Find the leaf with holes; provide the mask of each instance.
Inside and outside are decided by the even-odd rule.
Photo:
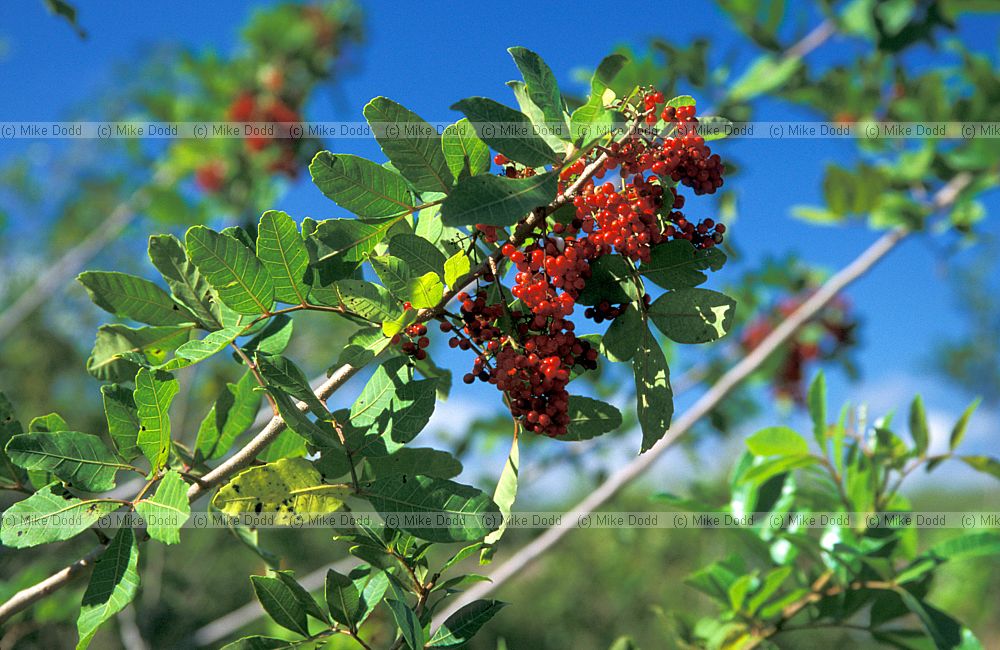
[[[146,364],[157,365],[164,362],[168,354],[188,341],[193,330],[194,325],[132,328],[119,324],[110,324],[99,327],[93,349],[87,363],[87,371],[99,380],[117,382],[132,381],[140,365],[124,357],[137,353]]]
[[[706,343],[720,339],[731,329],[735,313],[736,301],[723,294],[705,289],[689,288],[668,292],[657,299],[648,310],[649,316],[660,331],[673,341],[684,344]]]
[[[641,452],[648,451],[666,432],[671,422],[673,411],[673,397],[669,379],[669,369],[663,352],[655,337],[648,327],[644,328],[639,347],[632,362],[636,388],[636,404],[638,418],[642,432],[642,441]]]
[[[169,411],[170,405],[179,390],[179,383],[168,373],[141,368],[135,377],[135,389],[133,395],[137,410],[140,426],[136,444],[149,461],[154,474],[164,467],[169,457],[171,438]]]
[[[567,426],[567,433],[553,439],[564,441],[579,441],[591,439],[617,429],[622,423],[622,416],[619,410],[613,405],[588,397],[572,395],[569,398],[568,413],[570,420]]]
[[[321,475],[310,462],[302,458],[288,458],[251,468],[239,473],[218,491],[211,504],[226,514],[237,515],[248,513],[275,513],[275,524],[288,526],[300,515],[307,521],[310,514],[315,515],[337,511],[343,506],[343,498],[350,492],[346,487],[323,484]]]
[[[97,499],[81,499],[68,494],[57,494],[50,485],[9,507],[3,514],[3,524],[0,528],[0,543],[9,548],[25,548],[69,539],[81,533],[95,523],[104,515],[113,512],[122,506],[120,502]]]

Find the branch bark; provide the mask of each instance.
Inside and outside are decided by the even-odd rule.
[[[64,254],[55,264],[50,267],[8,307],[0,313],[0,340],[7,338],[14,329],[44,303],[66,287],[68,281],[89,261],[114,239],[134,220],[147,198],[146,188],[140,188],[134,192],[114,209],[103,222],[82,241]],[[169,176],[161,171],[154,175],[152,185],[158,185],[169,182]]]

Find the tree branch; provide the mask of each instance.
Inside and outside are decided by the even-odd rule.
[[[134,192],[114,209],[105,220],[82,241],[71,249],[37,278],[35,282],[26,290],[9,306],[0,313],[0,340],[6,339],[17,326],[40,306],[65,287],[68,281],[91,259],[119,234],[137,215],[147,198],[146,188],[142,187]],[[152,185],[158,185],[170,182],[170,177],[162,170],[153,176]]]

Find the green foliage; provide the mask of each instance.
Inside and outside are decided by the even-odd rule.
[[[310,165],[310,172],[314,182],[324,194],[340,206],[362,218],[379,218],[412,211],[414,206],[410,192],[403,177],[397,173],[370,161],[348,154],[332,154],[328,152],[319,152]]]
[[[100,626],[123,609],[134,599],[139,585],[138,562],[138,543],[132,528],[121,528],[96,562],[87,588],[83,596],[81,609],[77,624],[80,640],[77,646],[78,650],[87,647]]]
[[[218,233],[202,226],[195,226],[188,231],[186,237],[187,253],[202,274],[215,289],[224,304],[240,314],[260,314],[269,312],[274,300],[274,286],[271,277],[259,259],[240,241],[232,237]]]
[[[338,510],[343,506],[343,498],[349,492],[342,486],[323,484],[321,475],[308,460],[300,458],[284,458],[275,462],[251,468],[237,475],[213,497],[213,506],[225,513],[235,515],[246,513],[275,513],[275,521],[279,524],[290,524],[299,517],[306,522],[310,515],[320,515]]]
[[[134,507],[147,523],[146,529],[151,538],[167,544],[179,543],[180,539],[179,531],[190,515],[191,511],[187,495],[187,485],[177,471],[168,471],[161,480],[153,496],[137,501]]]
[[[558,177],[551,171],[523,179],[512,179],[486,174],[461,179],[454,190],[442,204],[441,211],[444,224],[454,226],[481,224],[500,226],[511,226],[533,208],[547,204],[555,198]]]
[[[120,469],[129,467],[118,460],[113,453],[98,436],[74,431],[46,432],[37,431],[13,436],[6,445],[6,454],[14,465],[29,470],[50,472],[67,484],[89,492],[99,492],[111,489],[115,486],[115,476]]]
[[[166,465],[170,453],[171,433],[169,410],[170,405],[179,390],[179,383],[168,373],[141,368],[135,378],[134,402],[136,406],[139,429],[135,444],[150,463],[152,473],[156,473]]]
[[[414,113],[397,103],[384,97],[376,97],[364,107],[365,118],[373,125],[376,139],[391,163],[410,183],[418,192],[449,192],[454,182],[452,172],[442,147],[442,141],[432,126],[427,123]]]

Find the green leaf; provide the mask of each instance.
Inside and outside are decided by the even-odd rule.
[[[394,296],[401,298],[407,298],[409,289],[413,274],[408,264],[400,258],[389,255],[373,256],[369,260],[373,269],[381,282]]]
[[[277,438],[256,456],[256,460],[262,463],[274,462],[286,458],[302,458],[308,455],[307,439],[296,432],[296,426],[291,425],[279,434]]]
[[[900,588],[895,590],[900,596],[907,609],[916,615],[921,625],[934,642],[936,648],[957,648],[962,642],[961,625],[955,619],[918,598],[905,589]]]
[[[290,317],[284,314],[280,314],[268,320],[267,325],[241,347],[247,354],[256,351],[271,355],[281,354],[287,347],[293,334],[294,322]]]
[[[565,441],[580,441],[590,439],[617,429],[622,423],[622,416],[618,409],[612,405],[589,397],[570,395],[569,400],[568,412],[570,419],[566,434],[554,439]]]
[[[402,447],[390,455],[366,458],[372,477],[382,478],[393,475],[417,475],[441,478],[453,478],[462,472],[462,463],[449,452],[428,448]]]
[[[384,601],[390,609],[403,638],[408,646],[413,650],[421,650],[424,646],[424,635],[422,627],[418,618],[412,609],[402,601],[388,598]]]
[[[995,458],[983,455],[965,455],[958,458],[970,467],[976,470],[990,475],[1000,480],[1000,460]]]
[[[924,405],[921,396],[917,395],[912,402],[909,415],[909,428],[911,436],[915,443],[915,449],[919,456],[923,456],[928,449],[930,436]]]
[[[77,626],[80,639],[77,645],[78,650],[88,647],[99,627],[124,608],[134,599],[139,586],[138,561],[138,543],[132,529],[128,527],[122,527],[96,562],[83,598]]]
[[[506,85],[513,91],[520,110],[536,128],[536,133],[550,148],[559,153],[566,149],[566,143],[570,138],[570,134],[564,120],[558,120],[554,123],[548,120],[541,109],[530,97],[525,83],[521,81],[508,81]]]
[[[296,436],[285,436],[283,440],[279,435],[278,443],[283,443],[287,445],[288,455],[292,455],[291,450],[304,451],[304,446],[298,436],[318,447],[331,447],[339,445],[332,423],[325,421],[314,422],[305,414],[301,412],[289,395],[280,389],[269,387],[268,392],[277,405],[279,413],[289,428]],[[282,456],[272,450],[265,455],[264,460],[276,460]],[[305,455],[300,453],[294,455]]]
[[[447,259],[444,265],[444,279],[448,287],[455,289],[461,286],[459,282],[471,272],[471,263],[469,258],[464,251],[458,251],[453,255]]]
[[[304,402],[316,417],[323,419],[329,416],[330,412],[326,406],[314,393],[305,374],[289,359],[280,355],[272,356],[257,354],[254,359],[261,374],[269,385],[277,388],[291,396]]]
[[[452,193],[441,205],[442,218],[446,225],[459,226],[481,224],[507,227],[514,224],[535,208],[547,205],[556,197],[557,175],[551,171],[527,178],[513,179],[487,174],[461,179]]]
[[[260,394],[256,391],[257,383],[252,373],[248,370],[236,384],[227,383],[221,394],[201,423],[196,439],[195,448],[203,459],[212,460],[220,457],[228,451],[237,437],[253,424],[260,402]]]
[[[255,254],[237,239],[221,234],[203,226],[194,226],[188,230],[185,240],[188,254],[201,273],[216,290],[222,302],[238,313],[253,315],[269,313],[274,301],[274,285],[271,277]]]
[[[89,271],[80,274],[77,279],[86,289],[94,303],[106,311],[119,317],[153,325],[175,325],[196,321],[195,316],[188,310],[174,301],[166,292],[155,284],[142,278],[118,272],[105,272]]]
[[[533,104],[539,108],[546,123],[553,125],[560,125],[565,123],[563,100],[555,76],[549,67],[539,55],[534,52],[523,47],[513,47],[508,49],[523,77],[527,94]]]
[[[669,380],[669,369],[663,352],[648,326],[643,331],[643,335],[637,352],[632,362],[636,388],[636,402],[638,418],[643,437],[641,452],[648,451],[666,432],[671,422],[673,411],[673,396]]]
[[[381,328],[372,327],[359,329],[349,338],[346,347],[342,350],[338,359],[337,366],[350,365],[356,368],[362,368],[372,361],[388,347],[391,341],[382,334]]]
[[[122,355],[139,354],[151,365],[157,365],[164,362],[168,353],[188,341],[193,329],[193,325],[179,326],[145,327],[136,329],[118,324],[102,325],[98,330],[92,353],[87,362],[87,369],[90,374],[100,380],[117,382],[132,381],[140,365],[122,357]]]
[[[993,531],[984,531],[960,535],[934,544],[925,554],[946,561],[1000,554],[1000,533]]]
[[[389,253],[405,261],[414,274],[423,274],[432,272],[439,275],[443,273],[446,260],[442,252],[431,243],[419,236],[405,233],[393,236],[390,240],[388,247]]]
[[[153,264],[161,274],[169,287],[174,298],[192,312],[202,326],[211,329],[222,327],[222,318],[216,292],[188,257],[181,242],[174,235],[157,235],[149,237],[148,254]]]
[[[251,635],[253,636],[244,637],[223,646],[221,650],[275,650],[296,648],[300,646],[299,642],[286,640],[272,637],[266,637],[258,635]]]
[[[335,154],[321,150],[313,159],[309,168],[313,181],[323,194],[348,211],[365,218],[375,218],[412,212],[414,207],[411,194],[403,177],[394,171],[354,155],[346,154]]]
[[[656,327],[669,338],[678,343],[705,343],[720,339],[731,329],[735,311],[736,302],[723,294],[710,290],[695,288],[690,288],[668,292],[656,300],[650,307],[648,312]]]
[[[760,586],[751,596],[747,602],[746,607],[747,614],[754,615],[781,587],[793,572],[793,567],[787,566],[783,566],[769,571],[764,578]]]
[[[952,452],[959,446],[964,438],[970,418],[979,405],[981,400],[976,399],[967,407],[952,429],[949,440],[949,448]]]
[[[260,220],[256,245],[258,258],[273,281],[275,298],[279,301],[293,305],[306,304],[311,277],[308,252],[294,220],[284,212],[271,210],[264,213]]]
[[[5,394],[0,390],[0,471],[3,471],[14,485],[24,480],[23,474],[12,465],[4,449],[12,436],[19,434],[23,432],[22,426],[16,415],[13,405]]]
[[[634,355],[639,345],[642,334],[643,325],[642,318],[637,309],[630,304],[625,306],[625,311],[615,318],[602,339],[600,347],[602,353],[610,360],[614,362],[625,362],[630,360]]]
[[[446,620],[442,625],[433,635],[428,644],[428,648],[450,648],[464,645],[491,619],[507,604],[494,600],[477,600],[462,607]]]
[[[734,102],[745,102],[755,97],[772,92],[785,84],[800,67],[802,60],[798,57],[789,57],[778,60],[773,54],[762,54],[732,86],[729,91],[728,100]]]
[[[310,462],[302,458],[287,458],[260,466],[253,467],[238,474],[219,490],[212,501],[213,506],[227,514],[234,515],[249,513],[274,512],[276,524],[285,525],[294,522],[299,514],[308,522],[310,514],[320,514],[333,512],[341,508],[347,491],[344,487],[323,484],[321,475]]]
[[[56,494],[49,485],[9,507],[3,514],[3,524],[0,528],[0,543],[9,548],[25,548],[72,538],[87,529],[103,516],[121,507],[121,503],[94,499],[81,500],[68,494]]]
[[[389,293],[385,288],[379,285],[361,280],[348,279],[335,282],[330,287],[314,288],[312,292],[313,299],[320,304],[331,306],[340,306],[368,321],[378,323],[398,317],[402,312],[400,304]]]
[[[809,412],[812,420],[814,438],[821,447],[826,450],[827,408],[827,392],[824,372],[820,370],[810,385],[807,398]]]
[[[447,193],[451,189],[454,179],[443,151],[441,138],[433,127],[417,115],[394,101],[381,96],[375,98],[364,107],[364,116],[369,123],[381,148],[395,168],[420,192],[438,192]],[[384,123],[386,127],[376,127],[376,123]]]
[[[327,571],[325,583],[325,598],[331,617],[337,622],[354,629],[360,615],[361,595],[353,580],[331,568]]]
[[[179,473],[171,470],[165,473],[152,497],[148,497],[137,502],[134,507],[147,523],[146,529],[150,537],[166,544],[173,544],[180,541],[180,529],[190,516],[191,511],[187,495],[187,485]]]
[[[672,290],[695,287],[707,281],[706,270],[718,271],[725,264],[726,256],[720,249],[714,248],[698,250],[687,240],[678,239],[660,244],[651,249],[649,260],[642,263],[639,269],[641,274],[664,289]]]
[[[591,89],[589,97],[586,103],[574,111],[571,117],[571,124],[574,141],[581,141],[585,144],[593,140],[596,133],[588,128],[594,126],[607,126],[611,124],[612,113],[605,109],[606,91],[610,90],[610,85],[628,59],[621,54],[612,54],[601,61],[591,79]]]
[[[329,219],[318,223],[314,237],[332,251],[323,258],[338,257],[346,262],[359,263],[367,259],[377,246],[390,236],[390,231],[403,220],[405,215],[374,220],[342,219]]]
[[[68,426],[64,419],[57,413],[52,413],[45,415],[33,418],[29,424],[28,432],[40,432],[53,433],[67,430]]]
[[[418,517],[415,521],[404,518],[395,524],[387,522],[421,539],[436,542],[471,541],[481,539],[499,526],[499,509],[489,496],[475,488],[448,480],[421,476],[398,475],[377,479],[365,487],[365,496],[380,513],[411,513]],[[439,514],[446,517],[445,522],[438,521]],[[433,526],[443,522],[447,526]],[[426,521],[431,527],[421,526]]]
[[[304,637],[309,637],[307,614],[306,610],[299,601],[292,589],[281,580],[273,577],[254,575],[250,577],[256,596],[266,613],[278,624]]]
[[[307,614],[324,623],[329,623],[330,619],[322,609],[317,602],[302,585],[297,582],[294,577],[294,572],[286,570],[275,570],[274,575],[290,589],[300,605],[306,610]]]
[[[179,383],[168,373],[141,368],[135,377],[134,401],[136,405],[140,426],[136,444],[150,463],[153,475],[164,467],[169,457],[171,438],[170,418],[168,413],[171,402],[179,390]]]
[[[482,97],[471,97],[458,102],[450,108],[462,112],[475,129],[478,137],[492,149],[523,165],[535,168],[558,161],[558,157],[549,145],[536,132],[529,118],[524,114],[490,99]]]
[[[409,283],[408,292],[408,296],[414,309],[435,308],[444,296],[444,286],[438,274],[433,272],[429,272],[419,277],[415,278]]]
[[[137,445],[137,438],[140,425],[132,391],[115,384],[101,386],[104,408],[110,437],[119,455],[127,460],[131,460],[140,455],[141,451]]]
[[[364,428],[376,426],[385,439],[400,443],[409,443],[426,425],[434,410],[436,379],[414,380],[404,358],[397,357],[379,366],[351,408],[350,419],[353,426]]]
[[[611,303],[619,303],[638,300],[640,297],[632,280],[631,270],[628,262],[621,255],[603,255],[590,264],[591,276],[576,302],[583,305],[596,305],[605,300]]]
[[[441,144],[443,153],[449,168],[456,179],[461,178],[466,175],[474,176],[488,172],[490,168],[490,158],[488,146],[477,137],[476,133],[468,119],[463,118],[456,123],[445,128],[443,132]]]
[[[776,426],[760,430],[747,438],[746,443],[749,450],[754,454],[760,456],[770,456],[774,455],[795,456],[808,454],[808,444],[804,437],[788,427]]]
[[[202,339],[197,339],[188,341],[179,346],[175,351],[174,357],[168,361],[157,366],[156,370],[171,371],[187,367],[203,361],[225,349],[242,334],[245,328],[239,325],[233,325],[209,333]]]
[[[494,492],[493,499],[499,509],[502,517],[498,528],[485,537],[483,541],[486,546],[482,551],[480,557],[480,563],[485,564],[492,560],[497,544],[505,532],[507,521],[515,501],[518,488],[519,456],[518,440],[515,434],[512,440],[510,451]]]
[[[50,433],[36,432],[14,435],[6,445],[6,452],[13,464],[28,470],[50,472],[71,486],[90,492],[102,492],[114,488],[117,470],[129,468],[120,462],[98,436],[73,431]]]

